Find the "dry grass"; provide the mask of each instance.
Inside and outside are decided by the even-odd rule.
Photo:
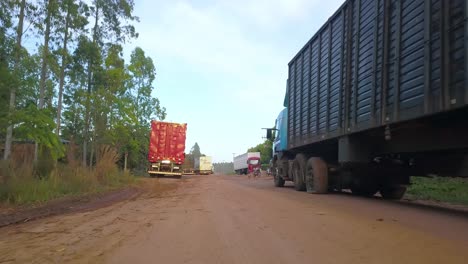
[[[102,182],[106,181],[108,179],[109,175],[113,174],[117,172],[117,168],[116,164],[119,159],[118,152],[113,148],[109,146],[105,145],[98,148],[96,160],[97,160],[94,173],[99,181]]]
[[[0,201],[15,204],[26,204],[46,201],[68,195],[77,195],[100,192],[121,187],[130,184],[134,182],[134,177],[128,173],[124,173],[118,169],[116,163],[119,159],[117,151],[109,146],[100,146],[97,156],[96,168],[85,168],[81,166],[78,157],[77,147],[73,143],[68,146],[66,156],[67,161],[56,164],[51,170],[44,174],[44,172],[38,177],[38,166],[34,167],[28,149],[18,149],[12,161],[6,162],[0,162]]]

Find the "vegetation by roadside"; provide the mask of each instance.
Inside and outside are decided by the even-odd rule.
[[[407,193],[407,197],[411,199],[426,200],[431,200],[441,202],[445,202],[455,204],[468,205],[468,179],[462,178],[434,177],[429,178],[425,177],[411,177],[412,185],[408,188]]]
[[[269,164],[270,160],[272,157],[272,146],[273,142],[272,141],[267,139],[262,143],[261,143],[254,147],[248,149],[247,152],[260,152],[261,159],[261,163],[264,164]]]
[[[224,174],[231,175],[235,174],[233,162],[221,162],[217,163],[213,163],[215,173],[220,173]]]
[[[130,173],[119,170],[116,162],[120,159],[116,150],[107,146],[103,146],[99,151],[98,161],[95,166],[91,168],[82,166],[70,156],[67,163],[59,163],[55,166],[52,165],[49,170],[47,165],[37,166],[32,166],[33,163],[22,162],[18,165],[13,162],[6,162],[1,163],[0,177],[1,181],[0,188],[0,202],[16,205],[31,204],[44,202],[66,196],[71,196],[84,195],[103,192],[123,187],[135,183],[135,177]]]
[[[137,169],[146,162],[151,119],[164,120],[167,112],[155,95],[156,66],[152,58],[140,47],[136,47],[127,54],[125,46],[138,36],[134,25],[140,20],[134,14],[135,0],[49,0],[37,1],[15,0],[0,0],[0,156],[5,162],[10,174],[21,174],[16,181],[23,181],[29,176],[10,163],[24,162],[24,156],[15,156],[16,149],[32,145],[27,154],[32,154],[32,160],[23,163],[27,166],[36,165],[33,171],[44,165],[43,159],[49,159],[54,163],[63,160],[68,142],[74,142],[80,152],[79,159],[82,167],[90,168],[90,172],[73,172],[77,174],[91,174],[98,161],[98,150],[103,145],[109,145],[116,149],[120,155],[119,166],[125,170]],[[58,169],[54,174],[39,175],[42,180],[32,184],[49,185],[48,181],[53,181],[55,186],[72,168]],[[16,179],[6,179],[13,185]]]

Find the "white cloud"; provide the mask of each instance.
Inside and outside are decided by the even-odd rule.
[[[271,46],[254,39],[249,39],[245,33],[250,29],[244,28],[242,24],[223,16],[224,12],[216,6],[205,8],[196,8],[187,2],[177,2],[160,13],[159,23],[137,26],[141,36],[138,42],[139,45],[147,46],[161,53],[179,58],[205,72],[209,71],[222,72],[234,75],[244,74],[272,64],[277,61],[276,54]]]
[[[273,28],[281,25],[291,20],[301,20],[308,15],[308,12],[320,2],[317,0],[262,0],[252,1],[248,0],[232,1],[228,0],[221,2],[227,7],[233,10],[241,16],[250,20],[258,26],[265,28]]]

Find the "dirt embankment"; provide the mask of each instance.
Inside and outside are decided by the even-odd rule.
[[[133,188],[117,191],[96,197],[90,197],[76,201],[66,199],[62,201],[57,201],[55,205],[49,204],[43,207],[24,209],[23,214],[30,218],[34,216],[40,217],[47,214],[51,217],[36,218],[36,220],[20,224],[0,227],[0,263],[100,263],[104,253],[118,245],[143,228],[147,228],[153,225],[153,221],[149,221],[145,212],[148,211],[164,197],[169,196],[171,192],[176,190],[179,184],[186,182],[185,180],[159,179],[142,179],[140,188]],[[50,216],[49,210],[61,215]]]
[[[47,217],[65,214],[90,211],[109,206],[118,202],[129,200],[134,200],[139,196],[143,194],[148,195],[158,195],[162,193],[167,189],[175,186],[175,182],[166,184],[157,184],[149,179],[141,179],[136,185],[105,192],[101,193],[71,197],[66,197],[58,199],[41,204],[21,206],[0,205],[0,228],[9,225],[23,223]]]
[[[137,196],[141,193],[141,188],[129,187],[104,193],[74,197],[68,197],[52,201],[41,205],[25,206],[18,207],[6,206],[0,207],[0,227],[1,227],[13,224],[22,223],[50,216],[75,212],[82,212],[92,210],[111,205],[111,204],[128,199],[131,199]]]

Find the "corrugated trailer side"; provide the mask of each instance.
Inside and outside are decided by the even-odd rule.
[[[288,93],[288,147],[293,149],[369,129],[381,127],[466,107],[468,103],[467,64],[467,30],[467,5],[465,0],[348,0],[342,6],[312,38],[289,64]]]
[[[433,174],[451,176],[468,176],[468,44],[468,5],[466,0],[348,0],[339,9],[318,31],[290,62],[285,103],[288,121],[287,130],[281,127],[282,118],[277,120],[276,127],[281,136],[287,134],[287,149],[280,138],[273,138],[275,149],[271,164],[275,186],[282,187],[287,180],[293,181],[295,190],[322,193],[332,190],[350,189],[355,194],[370,196],[379,191],[383,198],[398,199],[403,196],[411,176]]]

